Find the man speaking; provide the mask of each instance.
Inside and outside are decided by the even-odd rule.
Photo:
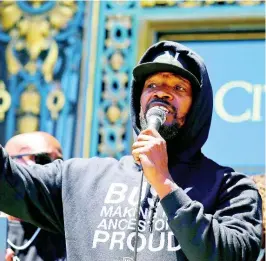
[[[202,154],[201,148],[207,139],[212,115],[212,89],[206,68],[202,60],[195,52],[180,44],[166,41],[155,44],[148,49],[133,72],[134,78],[131,89],[131,113],[132,124],[137,137],[132,147],[132,156],[126,156],[118,160],[110,158],[73,159],[63,162],[59,160],[45,166],[23,166],[14,162],[2,148],[0,152],[0,210],[32,223],[49,231],[57,230],[66,236],[67,260],[124,261],[132,260],[175,261],[223,260],[230,261],[255,261],[260,250],[262,228],[261,223],[261,200],[253,182],[244,175],[234,172],[232,168],[220,166]],[[142,171],[144,176],[140,203],[138,200]]]

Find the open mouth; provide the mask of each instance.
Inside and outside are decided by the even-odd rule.
[[[149,104],[148,109],[152,108],[153,107],[158,107],[163,110],[167,113],[173,113],[173,109],[168,105],[162,102],[151,102],[153,103]]]

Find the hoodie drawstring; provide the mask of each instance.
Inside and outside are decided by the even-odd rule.
[[[134,254],[134,261],[137,261],[137,253],[138,237],[139,227],[140,213],[141,197],[142,193],[143,181],[144,174],[141,166],[137,165],[139,169],[141,172],[141,179],[139,189],[140,187],[138,198],[138,202],[136,212],[136,217],[135,215],[136,220],[135,233],[136,237],[135,237]]]
[[[134,261],[137,261],[137,253],[138,237],[139,227],[140,215],[141,199],[142,193],[143,181],[144,175],[143,170],[141,166],[137,165],[138,168],[141,173],[140,190],[139,189],[138,201],[135,218],[136,218],[135,235],[136,235],[134,249]],[[160,200],[158,195],[154,197],[152,197],[152,202],[153,200],[151,207],[148,203],[149,208],[148,210],[148,214],[147,221],[149,229],[149,232],[152,233],[153,229],[153,222],[157,207],[158,204]],[[144,202],[143,200],[144,205],[141,206],[144,208],[145,208],[147,199],[150,195],[151,194],[150,192],[151,186],[149,183],[147,186]]]

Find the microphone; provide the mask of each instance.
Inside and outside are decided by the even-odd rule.
[[[168,111],[167,109],[161,106],[156,106],[149,109],[146,115],[146,119],[148,124],[149,129],[151,127],[156,129],[158,131],[162,124],[165,122],[166,118],[166,114]],[[153,203],[149,206],[148,211],[148,216],[147,221],[149,229],[149,232],[152,233],[153,229],[153,222],[157,206],[159,202],[159,198],[157,195],[156,197],[152,197],[150,202]],[[146,189],[150,191],[152,185],[148,184]]]
[[[154,128],[158,131],[161,125],[165,122],[166,118],[166,114],[168,111],[167,109],[161,106],[154,106],[147,111],[146,118],[147,124],[149,128]],[[141,205],[141,198],[143,182],[143,173],[142,166],[137,164],[136,164],[142,172],[140,184],[140,188],[138,198],[137,208],[136,215],[136,224],[135,229],[136,237],[134,249],[134,259],[132,260],[136,261],[137,259],[137,251],[139,226],[140,214],[140,207],[144,208]],[[156,208],[159,201],[159,197],[158,196],[154,199],[154,204],[152,208],[149,207],[148,212],[148,220],[149,230],[151,234],[153,226],[153,221],[155,213]],[[151,186],[149,183],[147,186],[147,192],[150,193]]]
[[[158,131],[161,126],[165,122],[166,118],[166,114],[168,111],[167,109],[161,106],[157,106],[150,108],[147,113],[146,116],[147,123],[149,128],[153,128],[157,130]]]

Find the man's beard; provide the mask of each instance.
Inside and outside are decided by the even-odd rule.
[[[160,126],[159,131],[158,131],[165,141],[168,142],[172,141],[177,137],[179,132],[180,126],[178,122],[176,122],[172,124],[167,126],[163,125]],[[148,124],[146,119],[146,115],[149,108],[148,107],[145,113],[144,113],[142,108],[141,107],[141,112],[139,115],[141,130],[144,130],[148,128]],[[174,118],[176,119],[176,111],[174,114]]]

